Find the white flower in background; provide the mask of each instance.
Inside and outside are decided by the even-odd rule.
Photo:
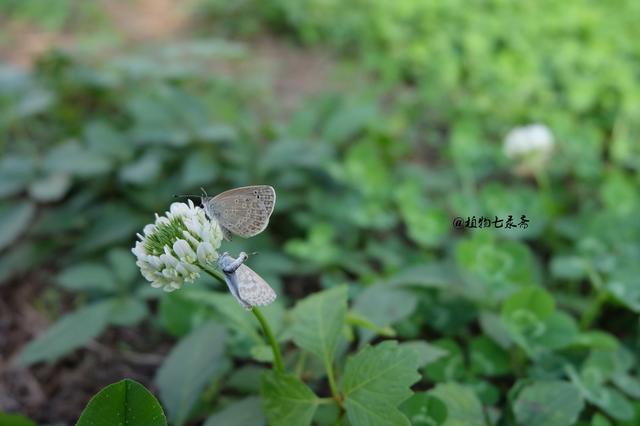
[[[188,204],[182,203],[174,203],[170,206],[170,210],[163,216],[156,215],[155,223],[146,225],[143,231],[144,235],[138,234],[139,239],[132,250],[137,258],[137,263],[143,276],[155,287],[162,288],[168,292],[178,289],[186,282],[192,282],[197,279],[203,266],[216,261],[218,257],[217,250],[220,246],[223,236],[221,228],[215,220],[209,220],[202,208],[194,206],[193,202],[189,199]]]
[[[503,148],[506,155],[510,158],[516,158],[531,154],[541,153],[547,155],[552,151],[554,144],[554,138],[549,128],[541,124],[533,124],[528,126],[518,127],[511,130],[507,135],[505,139]]]
[[[509,158],[518,162],[515,169],[516,173],[522,175],[535,175],[537,171],[542,170],[550,155],[554,147],[554,137],[550,130],[547,126],[540,124],[532,124],[527,126],[517,127],[511,130],[507,135],[504,141],[503,148],[505,155]]]

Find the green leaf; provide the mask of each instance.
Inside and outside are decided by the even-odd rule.
[[[426,392],[421,392],[414,395],[401,404],[400,409],[409,419],[412,426],[430,426],[441,425],[446,421],[447,415],[447,407],[442,401]]]
[[[35,214],[35,206],[29,202],[24,201],[0,206],[0,250],[1,250],[13,243],[27,228],[30,225]]]
[[[28,185],[33,176],[35,167],[35,163],[32,158],[13,155],[4,154],[0,160],[0,198],[5,198],[10,197],[19,193]]]
[[[408,418],[398,410],[397,406],[412,395],[411,387],[421,376],[417,373],[418,357],[414,349],[399,346],[396,341],[385,341],[373,347],[367,346],[347,361],[341,386],[345,399],[345,406],[349,420],[353,426],[374,425],[387,425],[391,426],[410,425]]]
[[[218,324],[211,322],[203,325],[181,340],[171,351],[158,371],[155,380],[159,390],[161,399],[167,411],[170,422],[181,426],[188,419],[203,390],[222,366],[223,362],[226,339],[226,330]]]
[[[148,184],[154,182],[158,177],[161,171],[162,162],[159,156],[150,152],[134,162],[125,166],[121,170],[120,168],[119,176],[122,182],[140,185]]]
[[[638,377],[629,375],[627,374],[621,373],[613,376],[612,380],[616,386],[624,392],[631,397],[636,399],[640,399],[640,380]]]
[[[462,385],[455,383],[438,384],[435,388],[427,393],[438,398],[447,406],[447,419],[441,426],[485,426],[486,424],[482,405],[473,391]]]
[[[211,291],[197,290],[183,292],[184,299],[213,307],[219,315],[223,316],[225,326],[240,333],[252,338],[255,343],[263,343],[263,340],[258,333],[256,329],[256,324],[252,316],[248,314],[237,302],[233,296],[227,293],[220,293]]]
[[[60,286],[66,289],[76,291],[90,291],[95,290],[107,292],[114,292],[117,288],[116,279],[110,270],[106,267],[100,264],[94,263],[82,263],[62,270],[55,278],[55,282]]]
[[[435,345],[428,343],[424,341],[416,340],[418,341],[409,341],[401,343],[400,346],[404,348],[409,348],[417,352],[418,358],[418,367],[423,367],[434,362],[448,354],[447,350]]]
[[[555,311],[555,302],[553,298],[547,291],[540,287],[531,286],[520,289],[517,293],[510,296],[503,305],[502,312],[503,316],[511,316],[521,310],[525,310],[532,313],[540,320],[545,319]]]
[[[203,426],[266,426],[266,419],[262,409],[262,400],[258,397],[251,396],[230,404],[220,411],[208,417]]]
[[[472,372],[479,375],[494,376],[502,375],[508,373],[511,369],[511,361],[508,353],[486,336],[479,336],[471,340],[470,345],[470,364]]]
[[[131,251],[120,248],[116,248],[109,251],[107,255],[108,262],[118,280],[118,282],[124,285],[130,284],[136,278],[140,276],[140,273],[135,261],[135,257],[131,255]]]
[[[105,387],[91,399],[81,414],[76,426],[102,426],[125,425],[166,426],[167,422],[161,406],[155,397],[142,385],[130,379],[126,379]]]
[[[133,155],[133,146],[127,138],[105,121],[92,121],[85,126],[84,133],[87,144],[92,152],[121,161],[129,160]]]
[[[584,406],[584,401],[578,389],[572,383],[560,381],[548,381],[544,382],[534,382],[521,390],[514,404],[514,413],[519,425],[528,426],[569,426],[575,424]]]
[[[63,198],[71,186],[72,181],[69,175],[60,173],[53,174],[31,183],[29,187],[29,193],[32,198],[41,202],[52,202],[57,201]]]
[[[89,150],[75,141],[70,141],[53,147],[46,156],[44,160],[44,169],[50,173],[69,174],[84,177],[91,177],[105,173],[110,170],[112,165],[109,159],[98,153]]]
[[[366,288],[362,293],[360,293],[354,302],[353,310],[368,319],[380,328],[389,326],[395,322],[404,319],[413,313],[417,304],[417,298],[409,292],[395,288],[391,288],[383,283]],[[360,346],[364,346],[375,334],[372,330],[360,328]]]
[[[20,365],[25,366],[41,361],[53,361],[77,348],[82,346],[100,334],[106,328],[112,308],[112,301],[109,300],[84,307],[70,314],[65,315],[52,326],[27,345],[21,353],[18,361]]]
[[[632,419],[634,415],[634,408],[626,397],[618,391],[609,387],[601,385],[599,380],[589,382],[584,380],[584,378],[576,372],[574,368],[569,366],[567,369],[567,373],[572,382],[580,391],[582,395],[586,400],[600,408],[609,415],[617,420],[628,421]]]
[[[318,400],[315,394],[301,381],[295,375],[278,373],[273,371],[270,371],[263,374],[261,382],[261,392],[267,417],[268,417],[270,426],[288,426],[292,425],[301,426],[306,426],[310,425],[318,405]]]
[[[335,352],[341,333],[347,309],[347,286],[341,286],[314,294],[297,303],[292,312],[293,325],[291,331],[294,342],[301,348],[319,357],[327,369],[331,368]]]
[[[460,347],[453,339],[441,339],[432,343],[432,345],[445,351],[445,355],[440,357],[429,364],[425,368],[426,377],[431,380],[440,382],[456,380],[464,377],[466,369],[465,366],[464,356]]]
[[[31,420],[26,417],[16,414],[6,414],[0,412],[0,425],[5,426],[37,426],[35,422]]]
[[[119,298],[113,301],[112,310],[110,316],[110,323],[115,325],[124,326],[131,326],[136,324],[148,315],[147,305],[143,301],[130,297],[122,299]]]

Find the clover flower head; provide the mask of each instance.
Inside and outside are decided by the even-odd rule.
[[[187,203],[173,203],[168,211],[162,216],[156,215],[155,223],[146,225],[143,229],[143,234],[138,234],[138,240],[132,250],[137,259],[136,263],[145,279],[149,281],[153,287],[162,288],[168,292],[178,289],[186,282],[192,282],[199,277],[201,269],[206,265],[216,261],[218,257],[217,250],[220,246],[223,236],[221,228],[215,220],[209,220],[202,208],[195,206],[190,199]]]
[[[517,158],[525,156],[529,154],[541,154],[546,157],[552,151],[554,144],[554,139],[553,135],[548,127],[542,124],[532,124],[527,126],[517,127],[511,130],[506,136],[503,147],[505,154],[510,158]]]

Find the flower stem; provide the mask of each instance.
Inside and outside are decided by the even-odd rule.
[[[284,364],[279,346],[268,323],[268,322],[261,312],[257,307],[253,307],[251,310],[255,317],[257,318],[261,325],[265,336],[269,342],[272,348],[274,359],[273,367],[276,372],[285,372]],[[222,273],[215,269],[207,265],[200,265],[206,272],[222,284],[226,285],[226,282]]]
[[[283,373],[285,370],[283,361],[279,346],[268,323],[268,322],[261,312],[257,307],[253,307],[251,310],[260,323],[263,329],[263,331],[272,348],[274,358],[273,369],[277,372]]]
[[[206,265],[200,265],[206,272],[222,284],[226,286],[226,282],[222,273],[219,271],[205,264]]]

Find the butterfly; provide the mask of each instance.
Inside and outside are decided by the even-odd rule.
[[[245,238],[254,236],[262,232],[267,226],[275,205],[276,196],[274,188],[268,185],[255,185],[231,189],[212,197],[204,195],[200,198],[204,209],[209,218],[217,221],[221,228],[225,239],[230,241],[232,233]]]
[[[271,304],[277,297],[275,292],[268,284],[268,283],[255,272],[243,263],[249,257],[244,251],[239,254],[237,259],[225,252],[218,260],[218,264],[224,275],[225,281],[231,293],[236,299],[245,309],[250,310],[256,306],[263,306]]]

